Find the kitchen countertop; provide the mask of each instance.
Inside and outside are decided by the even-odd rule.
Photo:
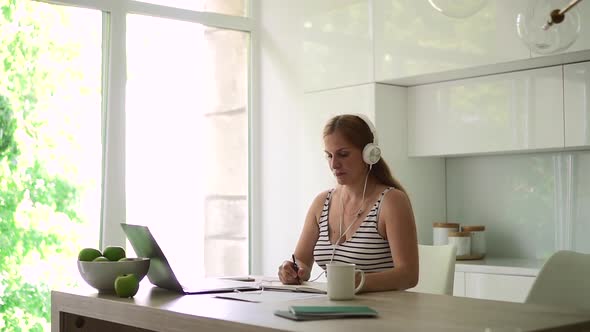
[[[358,294],[353,300],[347,301],[346,305],[359,305],[368,306],[380,313],[378,318],[333,319],[301,322],[292,321],[274,315],[275,310],[287,310],[292,305],[306,305],[319,306],[345,305],[339,301],[331,301],[324,295],[288,300],[253,303],[215,298],[215,294],[184,295],[144,284],[133,298],[120,298],[113,294],[98,294],[95,290],[81,287],[67,290],[52,290],[51,295],[51,332],[77,331],[81,325],[86,331],[164,331],[168,332],[197,331],[205,332],[230,331],[246,332],[295,331],[305,332],[310,331],[337,332],[346,331],[484,331],[534,331],[545,330],[588,331],[590,327],[590,318],[586,312],[555,306],[510,302],[402,291],[375,292]]]
[[[495,257],[491,256],[480,260],[460,260],[456,261],[455,272],[471,272],[480,273],[501,274],[510,275],[533,276],[537,276],[538,273],[546,260],[542,259],[513,258],[505,257]]]

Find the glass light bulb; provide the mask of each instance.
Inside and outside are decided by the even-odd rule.
[[[474,14],[484,7],[487,3],[487,0],[429,0],[430,5],[435,9],[440,12],[447,16],[454,18],[465,18],[470,16]]]
[[[569,2],[569,0],[536,0],[529,3],[525,11],[517,15],[516,25],[518,35],[523,42],[534,52],[540,54],[549,54],[565,50],[573,44],[579,35],[581,24],[578,10],[574,7],[565,13],[565,19],[560,23],[555,23],[545,29],[546,24],[551,20],[550,13],[556,9],[563,9]]]

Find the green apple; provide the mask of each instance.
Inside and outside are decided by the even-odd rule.
[[[103,256],[107,258],[111,261],[118,261],[123,258],[126,257],[125,249],[119,246],[107,246],[103,251]]]
[[[139,288],[139,281],[135,274],[125,274],[117,277],[114,282],[115,291],[117,296],[126,298],[134,296],[137,292]]]
[[[92,261],[96,258],[100,256],[102,256],[102,254],[99,250],[92,248],[84,248],[79,252],[78,259],[80,261]]]
[[[109,262],[111,261],[107,258],[103,256],[98,256],[100,257],[96,257],[93,261],[94,262]]]

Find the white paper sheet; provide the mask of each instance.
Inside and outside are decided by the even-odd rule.
[[[282,291],[269,291],[267,290],[263,291],[257,291],[229,293],[221,294],[214,297],[225,299],[257,303],[274,302],[288,301],[302,299],[307,299],[317,297],[325,297],[325,294],[303,293],[296,292]]]
[[[268,280],[263,280],[258,284],[264,289],[298,292],[311,293],[327,293],[327,283],[311,282],[304,282],[300,285],[283,285],[280,281]]]

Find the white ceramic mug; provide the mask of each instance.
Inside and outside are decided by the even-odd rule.
[[[355,294],[364,286],[365,280],[364,272],[358,269],[355,269],[355,264],[339,263],[329,263],[327,266],[327,289],[328,297],[332,300],[349,300],[353,299]],[[359,286],[355,288],[355,274],[356,272],[360,273],[361,279]]]

